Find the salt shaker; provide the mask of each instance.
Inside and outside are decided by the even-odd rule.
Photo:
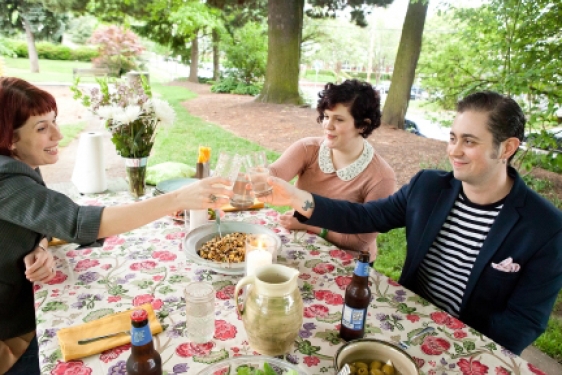
[[[209,283],[197,281],[187,284],[185,288],[186,312],[186,328],[188,340],[197,343],[204,343],[208,342],[213,338],[215,329],[215,292],[213,286]]]

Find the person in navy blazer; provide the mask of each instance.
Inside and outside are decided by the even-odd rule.
[[[459,102],[448,145],[447,152],[453,171],[423,170],[397,192],[387,198],[362,204],[330,199],[311,194],[273,177],[268,181],[273,187],[273,193],[267,200],[273,204],[290,205],[297,211],[296,217],[307,224],[322,227],[342,233],[384,232],[401,227],[406,227],[407,254],[400,280],[402,285],[424,297],[417,278],[420,266],[442,227],[462,189],[469,201],[479,205],[485,205],[504,200],[503,204],[479,250],[466,284],[459,313],[459,319],[518,355],[544,331],[558,293],[562,287],[562,212],[528,187],[509,163],[518,149],[523,137],[525,118],[519,105],[512,99],[493,92],[479,92],[468,96]],[[511,258],[516,265],[508,271],[493,266]]]

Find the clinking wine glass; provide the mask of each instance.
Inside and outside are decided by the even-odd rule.
[[[267,160],[264,151],[258,151],[245,156],[246,171],[253,190],[256,197],[262,197],[271,194],[273,188],[267,183],[267,179],[269,176],[269,170],[267,167]]]

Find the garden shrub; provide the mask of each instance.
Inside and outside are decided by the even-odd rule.
[[[89,42],[98,46],[99,56],[93,61],[95,66],[102,67],[106,67],[121,74],[139,68],[139,58],[144,50],[139,38],[135,33],[120,26],[112,25],[98,28],[93,34]]]
[[[98,56],[97,50],[89,47],[79,47],[75,49],[72,49],[66,46],[45,42],[37,42],[36,47],[39,58],[53,60],[66,60],[90,62],[94,58]],[[6,45],[18,58],[29,58],[27,44],[25,41],[15,40],[7,40]]]

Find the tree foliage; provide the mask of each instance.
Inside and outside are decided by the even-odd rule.
[[[226,59],[225,66],[228,68],[233,68],[237,70],[241,78],[248,84],[256,82],[263,78],[265,73],[267,58],[267,27],[261,23],[249,22],[238,29],[234,30],[234,35],[225,41],[225,51]]]
[[[12,36],[24,32],[24,19],[28,21],[31,29],[36,39],[56,42],[60,42],[68,20],[68,15],[54,11],[48,8],[39,0],[2,0],[0,3],[0,33],[8,36]]]
[[[561,73],[562,69],[562,48],[560,28],[562,21],[562,3],[548,0],[492,0],[479,8],[458,9],[452,7],[446,14],[449,20],[451,32],[446,34],[432,35],[426,39],[423,56],[420,62],[419,73],[423,80],[423,85],[433,92],[440,94],[435,98],[447,108],[451,108],[458,99],[472,92],[485,89],[494,90],[524,99],[530,115],[531,123],[543,122],[553,118],[553,114],[557,107],[562,105]]]

